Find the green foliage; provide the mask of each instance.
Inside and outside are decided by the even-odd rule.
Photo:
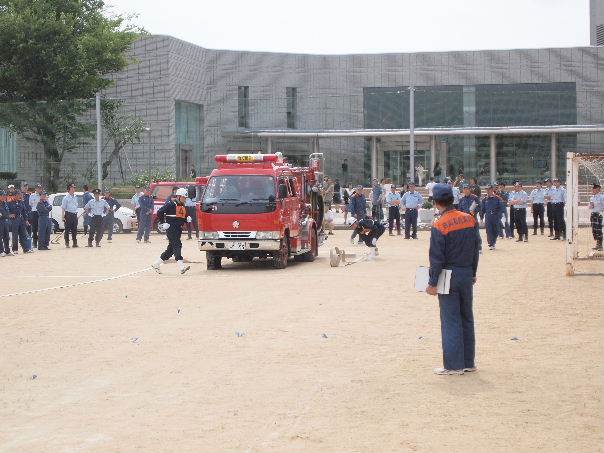
[[[111,86],[112,82],[107,75],[125,68],[130,62],[126,52],[142,31],[129,23],[130,18],[121,16],[108,16],[103,0],[0,0],[0,102],[0,126],[8,128],[27,139],[42,143],[44,150],[45,186],[55,191],[60,180],[61,163],[65,154],[93,136],[94,128],[82,121],[82,116],[91,106],[89,101],[98,92]]]
[[[123,106],[123,101],[113,100],[103,100],[101,106],[101,113],[103,126],[106,134],[113,145],[113,149],[102,165],[102,179],[105,180],[109,173],[109,169],[113,160],[117,157],[119,158],[120,153],[127,144],[140,143],[143,134],[145,130],[145,122],[141,119],[120,113]]]
[[[428,201],[424,201],[424,202],[422,206],[423,209],[429,209],[433,208],[433,204],[432,203]]]
[[[94,97],[95,93],[109,87],[113,82],[104,75],[123,69],[129,62],[126,51],[143,31],[129,23],[129,17],[119,16],[108,17],[105,13],[105,3],[101,0],[0,0],[0,79],[0,98],[14,101],[31,100],[85,99]]]
[[[144,187],[148,186],[151,182],[162,181],[175,181],[175,175],[171,170],[167,169],[162,170],[160,169],[154,169],[149,172],[147,171],[143,171],[137,174],[132,178],[130,182],[133,186],[138,187]]]

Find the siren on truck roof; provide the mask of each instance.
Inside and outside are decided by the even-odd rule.
[[[283,157],[282,153],[278,152],[273,154],[236,154],[216,155],[215,158],[216,162],[221,163],[253,163],[268,162],[283,163]]]

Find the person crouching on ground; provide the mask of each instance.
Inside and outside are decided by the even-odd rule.
[[[359,235],[362,239],[366,246],[370,248],[369,258],[372,259],[378,255],[377,242],[380,237],[385,231],[385,227],[379,221],[375,221],[369,218],[366,218],[358,222],[358,225],[361,231]]]
[[[161,273],[160,265],[164,263],[173,256],[175,257],[181,274],[187,273],[191,266],[185,266],[181,253],[182,249],[181,235],[182,233],[182,225],[186,222],[191,222],[191,217],[187,218],[186,211],[185,202],[187,195],[187,189],[183,188],[179,188],[176,192],[176,196],[174,200],[169,200],[158,210],[157,215],[158,221],[166,232],[169,243],[166,249],[152,266],[156,272]]]
[[[51,229],[51,222],[49,218],[50,214],[52,211],[52,206],[48,201],[48,195],[46,191],[39,194],[40,200],[36,206],[37,218],[38,242],[37,246],[38,250],[49,250],[49,246]]]
[[[439,277],[443,269],[450,269],[452,273],[449,294],[438,294],[440,313],[443,356],[443,367],[434,369],[434,373],[440,375],[458,375],[475,371],[475,346],[474,323],[472,308],[473,298],[473,285],[476,281],[476,275],[479,257],[479,240],[475,230],[476,220],[472,215],[464,213],[453,208],[454,198],[452,188],[445,184],[436,184],[433,190],[434,205],[442,215],[434,222],[431,232],[429,255],[430,265],[428,286],[425,292],[433,296],[437,295],[437,286]]]

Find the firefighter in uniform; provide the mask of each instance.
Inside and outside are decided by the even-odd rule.
[[[528,200],[528,194],[524,191],[521,182],[515,182],[514,191],[510,195],[508,203],[510,207],[514,212],[513,219],[518,235],[516,242],[522,242],[524,236],[524,242],[528,242],[528,229],[526,219],[526,212]]]
[[[549,231],[548,237],[554,237],[554,218],[553,205],[551,201],[548,197],[550,192],[552,189],[552,182],[549,178],[545,180],[546,186],[544,190],[546,201],[546,212]]]
[[[155,271],[161,274],[160,265],[167,261],[170,257],[174,256],[179,268],[181,274],[187,273],[191,266],[185,266],[181,253],[182,247],[181,236],[183,223],[191,221],[190,217],[187,217],[185,203],[186,198],[188,194],[186,188],[179,188],[176,192],[176,196],[174,200],[169,200],[158,210],[157,214],[158,222],[165,231],[169,243],[166,249],[152,266]]]
[[[0,190],[0,256],[11,256],[13,255],[10,249],[9,242],[10,223],[9,218],[9,212],[7,200],[7,195],[4,190]]]
[[[566,227],[564,217],[564,207],[566,199],[566,189],[560,185],[560,180],[556,178],[553,180],[554,186],[549,191],[547,197],[548,202],[552,202],[552,210],[554,217],[554,237],[550,240],[561,240],[561,236],[566,240]]]
[[[430,295],[438,295],[440,311],[443,358],[443,367],[434,369],[435,374],[444,375],[456,375],[475,371],[475,346],[474,323],[472,306],[473,300],[473,286],[476,281],[476,275],[479,257],[479,241],[475,227],[476,221],[473,216],[454,209],[453,204],[454,198],[452,188],[446,184],[436,184],[433,190],[433,197],[435,204],[441,215],[434,223],[431,232],[429,256],[430,264],[428,287],[425,291]],[[452,270],[449,294],[437,294],[438,279],[443,269]]]
[[[358,226],[361,230],[359,234],[360,238],[362,239],[366,246],[370,248],[369,259],[375,258],[378,254],[377,241],[385,231],[385,227],[381,222],[373,220],[369,218],[366,218],[358,222]]]
[[[604,208],[604,194],[601,193],[601,185],[598,183],[593,183],[592,194],[590,198],[589,207],[591,212],[590,219],[593,237],[596,242],[596,246],[592,249],[598,251],[603,251],[603,234],[602,227]]]
[[[488,246],[490,250],[494,250],[501,225],[501,220],[503,213],[505,210],[505,206],[501,198],[494,194],[494,185],[489,185],[487,188],[487,196],[482,200],[480,213],[483,221],[484,220]]]

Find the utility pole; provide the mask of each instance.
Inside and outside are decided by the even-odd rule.
[[[409,138],[410,156],[410,182],[415,182],[415,158],[414,125],[414,93],[415,89],[412,84],[409,88],[410,93],[409,104],[409,129],[410,133]]]
[[[102,175],[101,152],[102,137],[101,114],[101,106],[100,93],[96,93],[96,127],[97,131],[96,136],[97,141],[96,145],[97,161],[97,188],[102,189]]]

